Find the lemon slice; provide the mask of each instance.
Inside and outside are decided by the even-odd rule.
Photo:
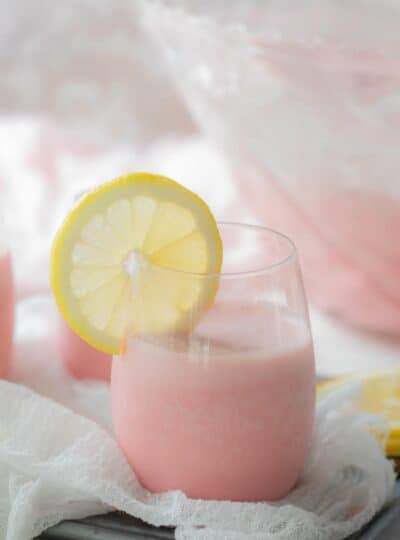
[[[355,405],[361,410],[370,413],[382,416],[387,420],[389,428],[389,433],[386,443],[386,452],[389,457],[400,457],[400,366],[395,366],[387,368],[363,373],[357,373],[349,376],[345,376],[329,381],[323,382],[318,385],[318,396],[322,397],[328,393],[344,385],[351,383],[356,383],[361,384],[361,390]]]
[[[134,173],[118,178],[99,187],[82,198],[66,218],[54,240],[51,264],[51,284],[60,311],[68,324],[81,338],[99,350],[112,354],[119,354],[125,334],[131,332],[140,335],[181,331],[191,326],[213,302],[218,286],[218,278],[206,278],[200,274],[219,274],[222,262],[222,245],[216,222],[207,205],[196,195],[179,184],[165,177],[144,173]]]

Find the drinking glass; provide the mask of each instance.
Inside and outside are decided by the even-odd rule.
[[[8,239],[5,224],[2,215],[1,205],[0,208],[0,377],[5,378],[9,375],[11,364],[12,344],[14,321],[14,294],[12,274],[11,258],[8,247]]]
[[[231,223],[219,223],[224,249],[224,262],[221,274],[193,274],[180,272],[179,281],[174,270],[151,265],[151,272],[165,282],[165,295],[182,295],[182,291],[217,290],[215,300],[207,310],[204,305],[185,314],[185,331],[136,336],[131,330],[127,338],[124,354],[114,359],[112,370],[112,402],[114,427],[117,440],[142,485],[153,492],[181,489],[191,498],[250,501],[274,500],[285,496],[298,480],[310,447],[315,405],[315,373],[313,349],[306,301],[295,246],[286,236],[265,228]],[[141,306],[133,301],[131,308],[140,317]]]
[[[110,381],[111,367],[111,356],[96,349],[87,343],[76,334],[68,325],[58,312],[57,317],[56,335],[58,349],[67,371],[76,379],[90,379]]]

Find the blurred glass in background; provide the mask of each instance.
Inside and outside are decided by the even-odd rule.
[[[260,221],[293,237],[300,249],[309,295],[318,306],[366,329],[400,336],[400,245],[392,240],[400,235],[400,155],[398,151],[400,143],[400,4],[389,0],[379,2],[360,0],[352,2],[305,0],[294,3],[287,0],[270,0],[265,2],[177,2],[183,9],[164,4],[146,3],[144,11],[144,25],[159,44],[175,82],[198,125],[228,152],[237,184]]]

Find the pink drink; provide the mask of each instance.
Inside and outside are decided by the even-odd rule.
[[[111,356],[96,350],[80,338],[65,322],[60,315],[58,319],[57,338],[59,350],[68,371],[77,379],[96,379],[109,381],[111,372]]]
[[[321,306],[340,315],[351,323],[369,330],[400,336],[400,246],[396,239],[400,234],[400,198],[373,191],[354,189],[334,189],[316,194],[309,200],[308,213],[310,221],[319,225],[321,240],[329,246],[331,257],[336,262],[329,266],[330,284],[327,277],[321,279],[321,291],[315,298]],[[322,265],[313,270],[322,273]]]
[[[0,253],[0,341],[0,377],[5,378],[9,375],[11,362],[12,343],[14,316],[14,302],[13,285],[11,263],[10,255],[7,253]]]
[[[315,395],[313,350],[307,330],[299,321],[278,322],[273,308],[227,304],[214,307],[196,331],[197,336],[189,345],[177,342],[167,347],[132,339],[126,356],[114,360],[112,375],[113,416],[116,436],[140,482],[154,493],[181,488],[189,497],[253,501],[278,499],[285,495],[295,484],[303,467],[311,441]]]

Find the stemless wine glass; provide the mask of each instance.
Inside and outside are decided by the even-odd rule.
[[[11,360],[14,319],[14,294],[12,274],[11,259],[8,247],[8,241],[6,229],[2,216],[1,206],[0,209],[0,300],[0,377],[5,378],[9,375]]]
[[[204,307],[187,313],[185,330],[177,333],[127,336],[126,353],[114,360],[112,370],[112,394],[113,420],[117,440],[142,485],[155,493],[179,488],[192,498],[239,500],[243,501],[274,500],[282,497],[295,485],[303,466],[310,446],[315,406],[315,367],[307,307],[295,247],[287,237],[268,229],[238,224],[220,223],[219,227],[224,246],[224,261],[221,274],[216,275],[180,273],[178,280],[174,270],[152,266],[150,270],[168,285],[165,294],[183,298],[191,292],[219,287],[214,302],[204,313]],[[141,307],[132,301],[132,308],[140,316]]]
[[[97,350],[82,339],[70,328],[59,313],[57,313],[56,332],[58,350],[63,360],[65,367],[70,374],[77,379],[90,379],[103,380],[109,383],[111,372],[111,363],[112,359],[110,355]]]

